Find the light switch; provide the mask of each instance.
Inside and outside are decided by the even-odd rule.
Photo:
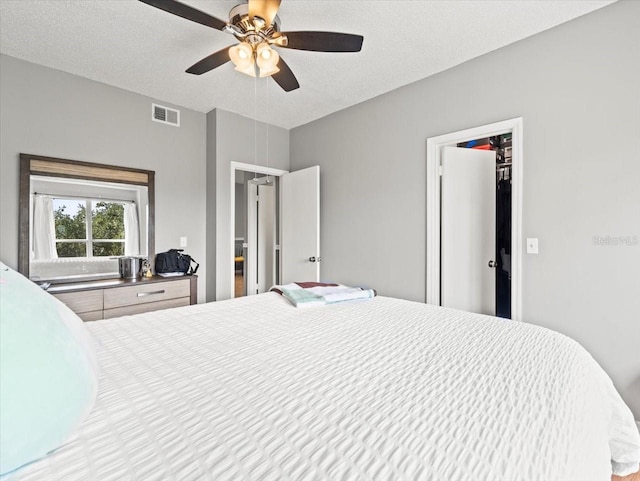
[[[527,252],[529,254],[537,254],[539,253],[538,244],[538,238],[527,238],[526,240]]]
[[[186,236],[182,236],[181,238],[180,236],[180,247],[187,247],[187,238]]]

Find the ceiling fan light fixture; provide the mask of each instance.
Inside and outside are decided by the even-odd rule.
[[[281,70],[277,67],[278,66],[267,69],[259,69],[260,75],[259,73],[260,78],[262,78],[267,77],[279,72]]]
[[[253,64],[250,65],[246,67],[242,67],[236,66],[234,70],[252,77],[256,77],[255,70],[255,68]]]
[[[242,42],[229,48],[229,57],[236,67],[236,70],[242,71],[247,68],[253,66],[254,59],[253,58],[253,48],[248,43]]]
[[[249,42],[242,42],[229,48],[229,57],[235,66],[235,70],[252,77],[256,77],[256,70],[258,70],[258,76],[262,78],[267,77],[279,72],[281,70],[276,66],[279,62],[279,54],[274,50],[265,42],[260,43],[255,49]]]
[[[258,44],[256,51],[256,62],[261,72],[261,77],[264,70],[265,72],[265,76],[270,75],[280,70],[276,67],[279,61],[279,54],[273,49],[265,42]]]
[[[256,69],[254,64],[252,64],[246,67],[242,67],[236,66],[234,70],[254,78],[256,77],[256,70],[258,70],[259,74],[258,77],[262,78],[270,76],[280,71],[279,67],[276,67],[269,69]]]

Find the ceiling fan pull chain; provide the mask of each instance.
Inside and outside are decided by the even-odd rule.
[[[254,181],[258,180],[257,179],[257,80],[258,76],[256,75],[254,78]]]
[[[266,158],[267,170],[269,167],[269,124],[270,123],[266,122]],[[267,81],[265,82],[266,88],[266,118],[269,119],[269,82]],[[267,175],[267,181],[268,179],[268,173]]]

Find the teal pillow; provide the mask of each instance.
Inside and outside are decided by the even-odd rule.
[[[5,474],[44,456],[61,445],[89,413],[94,404],[97,392],[97,363],[92,338],[80,319],[62,303],[21,275],[0,263],[0,474]]]

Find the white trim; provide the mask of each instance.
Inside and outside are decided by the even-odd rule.
[[[230,237],[231,237],[229,261],[230,284],[231,288],[230,297],[231,299],[235,298],[235,264],[234,260],[235,236],[235,185],[236,171],[243,171],[269,175],[276,177],[280,177],[289,171],[257,165],[232,161],[230,163],[230,198]]]
[[[521,117],[430,138],[427,141],[427,179],[426,264],[426,303],[440,305],[440,233],[441,191],[440,172],[442,147],[480,138],[488,137],[511,132],[512,136],[512,285],[511,311],[513,320],[522,320],[522,263],[523,259],[522,218],[523,192],[523,121]]]

